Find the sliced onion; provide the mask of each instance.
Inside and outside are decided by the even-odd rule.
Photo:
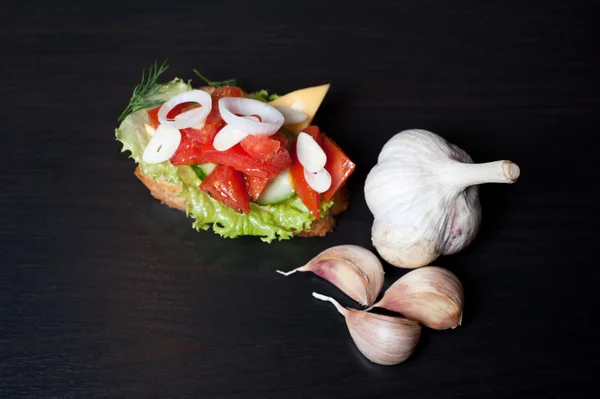
[[[155,131],[150,141],[146,147],[143,154],[142,159],[146,164],[154,164],[166,161],[171,158],[178,148],[181,140],[181,133],[176,127],[161,124]]]
[[[295,124],[303,122],[308,119],[308,115],[301,111],[296,110],[290,107],[280,106],[275,106],[276,109],[281,112],[284,117],[284,124]]]
[[[230,125],[225,125],[216,135],[213,142],[214,148],[219,151],[225,151],[236,145],[246,137],[248,133],[242,131]]]
[[[234,127],[230,125],[225,125],[217,134],[214,139],[213,144],[216,150],[221,151],[226,151],[240,142],[249,134]],[[242,118],[252,121],[259,121],[259,119],[253,116],[246,116]]]
[[[331,187],[332,181],[331,176],[327,170],[323,168],[316,173],[311,173],[305,169],[304,172],[304,176],[307,183],[312,189],[319,193],[325,192]]]
[[[304,132],[300,132],[297,139],[296,147],[298,159],[301,165],[311,173],[315,173],[324,168],[327,160],[326,154],[313,137]]]
[[[274,107],[263,102],[253,99],[233,97],[226,97],[220,99],[218,103],[220,114],[227,124],[249,134],[258,135],[272,135],[276,133],[282,125],[284,121],[284,116]],[[254,114],[259,115],[263,121],[248,120],[242,116],[248,116]]]
[[[212,98],[207,92],[200,90],[193,90],[181,93],[173,97],[162,105],[158,113],[158,121],[162,124],[176,127],[178,129],[191,128],[189,127],[201,128],[212,108]],[[176,106],[182,103],[186,103],[191,102],[199,103],[201,107],[189,110],[178,115],[172,120],[167,118],[168,113]]]

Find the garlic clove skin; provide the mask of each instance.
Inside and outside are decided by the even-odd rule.
[[[363,306],[368,306],[374,303],[382,289],[384,278],[384,271],[381,263],[375,254],[365,248],[355,245],[339,245],[327,249],[316,256],[305,265],[289,272],[276,271],[286,276],[298,272],[309,271],[328,281],[354,300]]]
[[[438,256],[455,253],[469,245],[477,234],[481,221],[481,211],[477,185],[485,183],[514,183],[520,175],[520,167],[509,161],[499,161],[475,165],[466,152],[432,132],[414,129],[401,132],[393,136],[382,148],[377,163],[368,174],[364,188],[366,202],[375,219],[372,228],[372,243],[383,259],[395,266],[405,268],[418,268],[433,262]]]
[[[345,318],[350,335],[360,352],[373,363],[384,365],[395,365],[403,362],[412,355],[420,339],[421,327],[418,323],[404,318],[381,315],[360,310],[344,309],[338,302],[331,298],[317,293],[312,293],[315,298],[333,303],[337,309]]]
[[[435,266],[427,266],[409,272],[389,287],[380,301],[372,306],[382,308],[402,314],[406,318],[417,321],[430,328],[438,330],[453,329],[461,324],[463,315],[464,292],[462,284],[458,278],[451,271]]]

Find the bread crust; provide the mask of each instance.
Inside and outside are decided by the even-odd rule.
[[[186,209],[185,201],[178,196],[181,191],[181,187],[175,184],[169,183],[161,176],[157,182],[149,176],[142,173],[140,167],[137,165],[135,172],[136,177],[150,190],[152,196],[164,204],[168,206],[183,211],[187,210]]]
[[[135,175],[150,191],[151,195],[162,203],[168,206],[182,211],[186,211],[186,205],[184,200],[178,196],[181,190],[180,186],[166,181],[161,177],[157,182],[149,176],[143,174],[139,166],[135,170]],[[345,185],[338,190],[333,199],[334,203],[328,212],[323,218],[317,219],[313,222],[309,231],[296,232],[295,236],[306,237],[324,236],[333,230],[336,224],[336,217],[347,209],[349,204],[348,197],[348,187]]]

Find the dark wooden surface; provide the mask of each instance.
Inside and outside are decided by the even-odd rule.
[[[0,398],[143,397],[260,398],[371,398],[593,397],[599,352],[597,343],[599,226],[598,130],[600,125],[599,5],[597,1],[464,1],[315,2],[259,4],[227,1],[199,2],[144,1],[137,4],[6,2],[0,15],[2,169],[0,180]],[[116,121],[145,65],[166,56],[171,60],[167,77],[192,78],[193,67],[216,79],[235,77],[251,89],[266,87],[280,92],[331,81],[332,88],[316,120],[359,165],[351,181],[351,209],[340,218],[339,230],[323,239],[300,239],[268,245],[251,238],[224,240],[211,233],[193,231],[185,215],[157,204],[132,174],[134,166],[114,139]],[[520,164],[523,174],[517,184],[482,186],[484,225],[475,243],[461,253],[435,262],[457,273],[466,287],[465,325],[453,331],[425,332],[417,353],[407,363],[388,368],[369,364],[354,348],[342,319],[331,306],[311,299],[312,290],[332,295],[351,305],[339,292],[318,278],[304,273],[286,279],[274,272],[276,268],[291,269],[334,244],[351,243],[370,247],[371,216],[363,199],[362,184],[382,145],[394,132],[413,127],[430,129],[464,148],[477,162],[508,158]],[[405,272],[386,266],[388,285]]]

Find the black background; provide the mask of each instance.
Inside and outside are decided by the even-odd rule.
[[[318,398],[363,397],[442,398],[451,397],[594,397],[593,372],[598,368],[597,319],[599,188],[596,139],[600,123],[600,47],[597,39],[600,8],[598,1],[415,1],[174,2],[148,0],[137,4],[88,2],[59,5],[54,2],[3,2],[0,18],[1,61],[0,284],[0,397],[58,398],[87,397]],[[209,232],[194,232],[184,214],[160,205],[133,176],[134,165],[114,139],[116,121],[146,65],[168,56],[171,66],[164,78],[193,78],[193,67],[216,80],[235,77],[249,89],[269,88],[278,92],[329,82],[333,85],[315,121],[331,134],[359,166],[351,180],[351,208],[340,219],[337,231],[323,239],[299,239],[267,245],[252,237],[226,241]],[[480,235],[467,250],[434,262],[455,272],[466,286],[465,324],[454,331],[425,331],[417,353],[401,366],[383,367],[370,364],[355,349],[343,321],[332,306],[310,298],[312,290],[332,295],[350,307],[353,303],[326,282],[306,273],[284,278],[273,270],[295,268],[331,245],[350,243],[370,247],[371,214],[365,204],[361,186],[382,145],[395,133],[406,128],[428,128],[464,148],[478,162],[509,159],[520,164],[522,175],[515,185],[483,185],[481,192],[484,220]],[[406,271],[386,266],[387,286]]]

